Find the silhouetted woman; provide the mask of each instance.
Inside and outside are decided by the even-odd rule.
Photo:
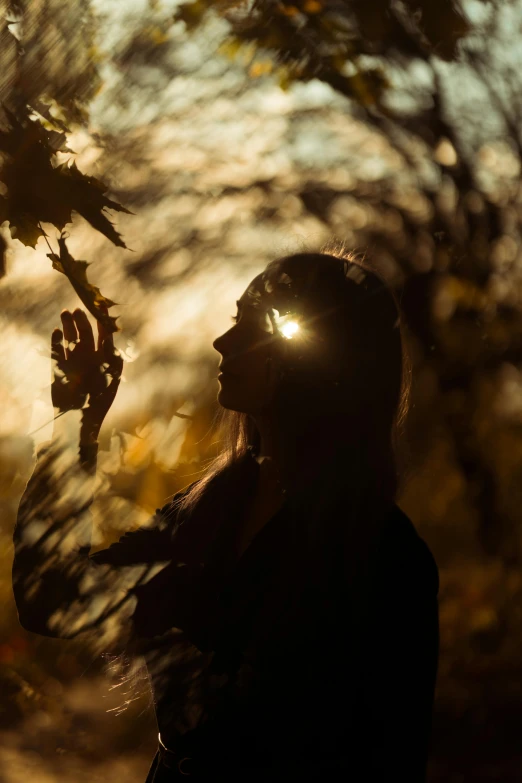
[[[395,502],[397,487],[395,452],[398,431],[406,413],[409,379],[396,297],[377,275],[358,261],[312,252],[285,257],[269,264],[240,297],[234,325],[213,344],[221,357],[218,400],[222,409],[221,431],[226,439],[221,453],[205,474],[159,510],[148,525],[126,535],[106,550],[90,554],[89,508],[99,429],[117,390],[122,362],[102,328],[97,350],[86,314],[62,312],[63,330],[52,333],[57,368],[52,399],[61,410],[84,405],[80,439],[80,470],[52,443],[43,448],[22,502],[15,537],[14,588],[22,626],[38,633],[69,638],[93,626],[116,638],[116,646],[144,658],[150,675],[159,730],[159,747],[146,781],[160,783],[190,777],[196,780],[280,781],[321,780],[422,782],[425,778],[438,654],[438,570],[428,548]]]

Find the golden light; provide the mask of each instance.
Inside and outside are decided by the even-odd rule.
[[[285,338],[290,339],[294,336],[299,329],[299,325],[294,321],[290,321],[282,325],[280,329],[281,333]]]
[[[298,322],[294,320],[290,313],[281,316],[278,310],[274,308],[270,308],[267,316],[271,324],[272,331],[273,333],[277,332],[286,339],[290,339],[300,330],[300,326]]]

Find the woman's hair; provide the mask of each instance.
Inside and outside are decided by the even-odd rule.
[[[366,590],[370,549],[384,510],[394,502],[397,489],[397,451],[408,408],[411,380],[410,359],[404,343],[404,325],[396,295],[369,264],[351,254],[331,249],[327,252],[293,254],[276,260],[267,266],[268,281],[290,279],[295,283],[300,311],[306,313],[315,332],[323,337],[325,352],[334,357],[331,376],[318,374],[314,359],[299,350],[299,341],[289,341],[283,376],[278,390],[276,414],[282,418],[296,449],[309,454],[318,472],[312,483],[306,480],[290,500],[290,548],[283,547],[285,598],[280,590],[270,614],[269,626],[290,629],[304,606],[307,613],[311,603],[303,600],[303,587],[312,586],[307,594],[324,615],[335,611],[336,600],[346,601],[345,586],[349,583],[354,609],[365,604],[354,596]],[[199,552],[198,526],[212,524],[210,517],[250,491],[253,465],[248,451],[257,452],[261,438],[251,415],[221,408],[215,421],[222,445],[218,455],[208,466],[203,476],[177,495],[171,511],[181,523],[181,551],[186,544]],[[185,681],[188,691],[196,680],[181,659],[179,682]],[[169,647],[169,655],[173,660],[176,652]]]
[[[294,417],[296,437],[306,438],[309,431],[305,423],[314,424],[315,432],[326,431],[330,444],[337,442],[339,466],[344,450],[358,449],[356,460],[360,471],[366,469],[371,473],[373,486],[385,502],[395,499],[398,483],[397,457],[409,405],[411,382],[411,362],[405,343],[405,326],[396,294],[370,264],[350,253],[333,249],[328,252],[295,254],[277,259],[267,266],[267,270],[289,273],[292,278],[306,279],[307,283],[301,297],[317,328],[336,344],[341,384],[324,384],[318,390],[313,366],[292,367],[291,379],[282,382],[279,394],[279,410],[287,425],[289,417]],[[185,513],[194,510],[214,479],[228,475],[233,480],[234,468],[251,447],[256,452],[259,447],[259,435],[253,416],[222,408],[217,412],[214,425],[219,433],[221,448],[200,479],[192,484],[178,501],[178,508]]]
[[[320,604],[323,616],[336,611],[336,602],[345,600],[347,595],[362,612],[369,592],[373,559],[379,535],[394,505],[398,488],[398,450],[408,410],[411,385],[411,364],[404,337],[405,327],[398,301],[392,289],[369,263],[353,255],[335,251],[293,254],[270,262],[261,281],[272,287],[274,281],[291,281],[297,296],[297,310],[304,314],[314,333],[322,337],[325,351],[301,351],[297,340],[284,341],[289,350],[284,354],[283,375],[276,392],[275,411],[295,452],[313,463],[314,474],[303,479],[287,498],[290,539],[282,570],[286,599],[273,608],[289,629],[303,604],[304,593]],[[215,510],[234,515],[251,488],[252,465],[248,449],[256,453],[261,441],[253,416],[224,409],[216,418],[223,446],[202,477],[181,494],[173,506],[173,513],[179,513],[187,542],[193,541],[198,552],[199,526],[211,525]],[[321,369],[331,371],[319,373],[316,358],[322,354],[328,356]]]

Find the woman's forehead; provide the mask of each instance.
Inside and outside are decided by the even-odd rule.
[[[255,277],[249,284],[238,301],[238,305],[259,308],[275,308],[281,311],[297,305],[300,295],[291,276],[274,265]]]

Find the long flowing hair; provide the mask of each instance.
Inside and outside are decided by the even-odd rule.
[[[408,411],[411,385],[411,363],[400,305],[393,290],[367,260],[330,245],[318,253],[300,253],[274,260],[267,268],[308,279],[303,295],[318,315],[316,326],[339,346],[337,381],[318,384],[309,365],[288,368],[278,391],[278,412],[293,437],[294,449],[306,449],[310,439],[319,446],[312,457],[317,470],[314,481],[305,480],[288,501],[291,546],[285,550],[283,573],[285,592],[278,591],[277,605],[269,608],[267,627],[292,632],[302,610],[310,617],[310,597],[323,618],[346,616],[346,595],[351,602],[352,616],[363,610],[371,550],[386,511],[395,501],[398,484],[397,458]],[[226,507],[245,492],[244,467],[252,477],[252,453],[259,451],[260,435],[252,415],[220,408],[213,424],[219,435],[220,450],[200,478],[178,495],[171,511],[180,522],[181,549],[184,541],[198,553],[200,525],[213,525],[212,516],[226,514]],[[183,676],[183,652],[168,648],[172,662],[178,653],[182,663],[178,680],[186,684],[187,694],[198,680],[191,671]],[[180,716],[185,708],[182,696],[177,700]],[[334,598],[341,593],[342,616]],[[322,452],[321,444],[328,445],[327,454]]]
[[[323,460],[321,452],[313,455],[318,467],[316,481],[306,483],[292,500],[295,521],[294,540],[295,563],[325,586],[328,574],[339,572],[332,564],[332,558],[342,557],[341,570],[360,571],[386,510],[395,502],[399,480],[397,459],[409,407],[411,384],[411,361],[407,346],[404,320],[398,299],[391,286],[367,260],[330,245],[318,253],[300,253],[276,259],[267,268],[306,278],[308,282],[303,296],[317,314],[318,324],[341,347],[338,356],[340,384],[324,384],[318,389],[313,373],[306,365],[281,383],[279,394],[279,410],[286,427],[293,416],[294,449],[304,448],[308,437],[322,433],[322,443],[328,441],[330,458]],[[177,509],[188,520],[207,494],[216,491],[215,502],[222,504],[240,492],[241,476],[240,467],[250,449],[257,453],[260,437],[253,416],[223,408],[214,419],[222,448],[203,474],[179,499]],[[296,571],[289,567],[292,583],[299,582]],[[296,554],[305,551],[305,560]]]

